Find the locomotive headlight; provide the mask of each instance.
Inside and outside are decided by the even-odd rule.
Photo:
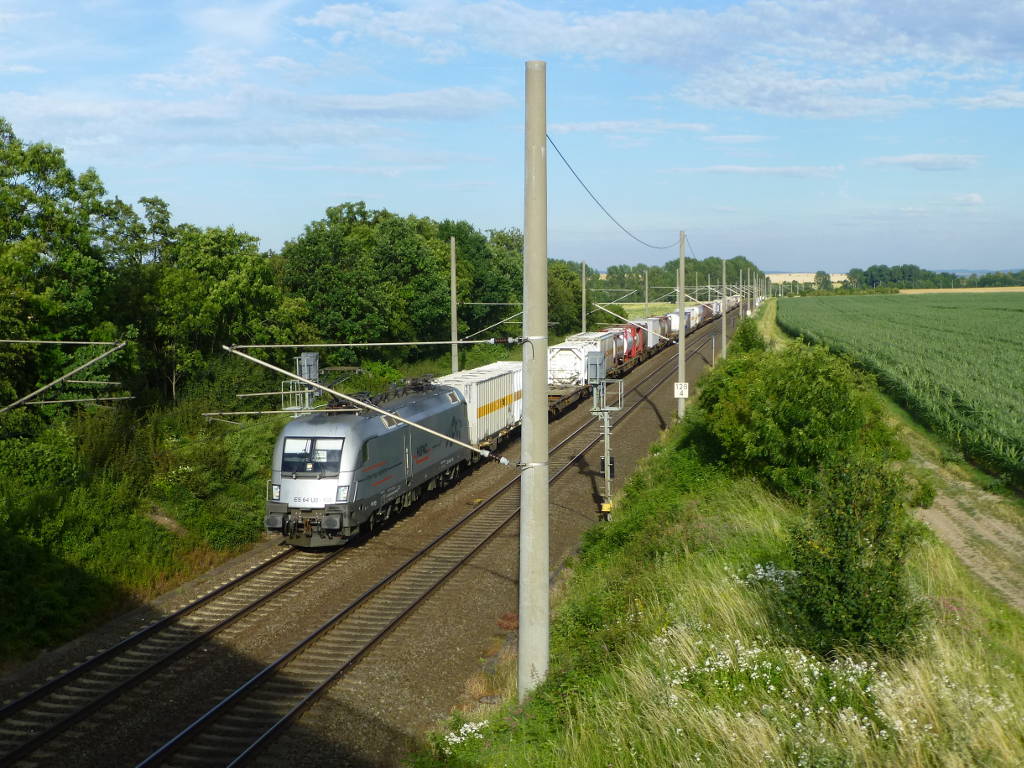
[[[270,484],[270,494],[271,500],[276,501],[280,500],[281,486],[278,484]]]
[[[337,488],[336,498],[336,502],[345,502],[348,500],[349,486],[347,485],[339,485]]]

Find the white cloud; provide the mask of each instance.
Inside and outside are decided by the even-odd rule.
[[[210,39],[219,43],[228,40],[250,45],[262,45],[269,41],[274,35],[280,24],[279,14],[294,3],[294,0],[266,0],[262,2],[243,2],[204,7],[190,13],[186,18],[187,22],[201,31]]]
[[[282,56],[269,56],[261,59],[256,62],[255,66],[260,69],[271,71],[275,71],[291,73],[307,69],[307,65],[298,62],[290,57]]]
[[[984,205],[984,200],[981,194],[977,193],[966,193],[968,194],[958,195],[953,198],[953,202],[958,205],[968,207],[974,207]]]
[[[830,118],[889,114],[930,105],[930,100],[904,92],[913,79],[906,73],[875,73],[853,77],[807,76],[775,68],[767,61],[753,68],[740,64],[700,74],[676,92],[682,100],[707,108],[738,107],[769,115],[820,117]]]
[[[243,79],[246,73],[244,52],[219,46],[201,46],[188,51],[184,61],[175,71],[152,73],[143,73],[135,76],[134,81],[139,87],[148,88],[153,86],[175,90],[196,90],[218,86],[231,82],[237,82]]]
[[[712,143],[728,145],[741,145],[759,143],[770,140],[772,137],[757,135],[752,135],[739,134],[735,135],[716,135],[703,137],[704,141]]]
[[[944,154],[908,154],[910,155],[880,157],[867,160],[867,165],[908,167],[921,171],[952,171],[969,169],[976,166],[982,156],[976,155]]]
[[[507,93],[491,89],[477,89],[466,87],[451,87],[422,91],[382,94],[353,94],[306,96],[296,98],[295,107],[318,115],[351,115],[374,116],[401,119],[462,119],[475,117],[513,103],[514,99]]]
[[[749,0],[713,10],[674,7],[650,11],[568,11],[543,9],[512,0],[408,0],[384,7],[369,3],[328,4],[310,15],[295,19],[298,24],[326,30],[336,44],[351,48],[365,42],[379,50],[381,44],[443,62],[476,51],[526,58],[574,58],[588,61],[653,62],[679,74],[678,98],[707,107],[741,107],[768,114],[838,117],[886,114],[977,95],[949,92],[950,82],[962,88],[1005,88],[1024,57],[1019,41],[1024,35],[1024,9],[1018,0],[942,0],[928,4],[913,0],[893,0],[883,5],[871,0]]]
[[[684,168],[672,169],[676,172],[694,173],[731,174],[753,176],[775,176],[805,178],[815,178],[834,177],[845,170],[843,165],[832,166],[755,166],[733,165],[716,165],[700,168]]]
[[[712,129],[709,125],[698,123],[692,123],[672,122],[660,120],[645,120],[643,121],[600,121],[552,124],[549,128],[550,132],[556,134],[565,134],[581,132],[591,132],[611,134],[625,134],[629,133],[648,134],[660,134],[680,131],[699,132],[705,132]]]
[[[978,97],[966,97],[958,100],[959,104],[972,109],[983,108],[994,108],[998,109],[1015,108],[1024,108],[1024,90],[1000,89]]]
[[[0,72],[14,74],[39,74],[45,71],[41,68],[30,65],[0,65]]]
[[[340,174],[382,176],[388,178],[396,178],[411,173],[436,172],[446,170],[444,165],[391,165],[357,166],[318,165],[291,167],[290,170],[327,172]]]

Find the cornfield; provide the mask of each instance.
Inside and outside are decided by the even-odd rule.
[[[779,301],[778,323],[785,331],[849,356],[876,374],[882,385],[925,424],[962,450],[971,460],[1020,486],[1024,485],[1024,294],[1007,293],[907,296],[887,295],[812,297]]]

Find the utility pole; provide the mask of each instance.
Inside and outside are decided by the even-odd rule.
[[[586,266],[585,262],[581,262],[581,278],[582,298],[581,321],[581,329],[583,333],[587,332],[587,307],[586,284]]]
[[[451,365],[452,373],[457,373],[459,369],[458,346],[457,299],[456,254],[456,240],[454,234],[450,239],[450,306],[451,328]]]
[[[722,312],[721,335],[721,354],[720,356],[723,360],[726,356],[727,340],[727,331],[726,327],[727,319],[726,275],[726,263],[724,259],[722,261],[722,281],[721,300]]]
[[[519,702],[524,702],[531,691],[546,678],[549,659],[549,541],[547,369],[547,237],[546,62],[529,60],[526,64],[524,267],[523,425],[521,432],[521,483],[518,665],[517,674]]]
[[[744,308],[745,304],[744,283],[744,270],[740,269],[738,275],[739,309],[739,313],[741,320],[745,313]]]
[[[686,343],[685,284],[685,231],[681,231],[679,239],[678,298],[679,323],[678,340],[679,351],[678,366],[678,381],[682,391],[677,393],[677,414],[680,421],[684,418],[687,393],[686,370]]]

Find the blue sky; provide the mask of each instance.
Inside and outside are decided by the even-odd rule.
[[[163,197],[179,222],[236,227],[259,236],[264,247],[276,249],[335,204],[355,199],[403,214],[465,219],[482,229],[522,226],[524,61],[548,61],[548,131],[589,186],[620,221],[649,243],[668,244],[685,228],[697,257],[745,255],[766,270],[831,270],[909,262],[932,268],[1023,268],[1024,3],[1019,0],[761,0],[664,4],[425,0],[381,3],[334,3],[309,0],[254,0],[250,2],[0,0],[0,111],[21,138],[62,146],[74,170],[96,167],[111,194],[132,202],[145,194]],[[549,254],[593,264],[664,263],[677,251],[646,249],[623,235],[605,218],[551,152],[549,162]]]

